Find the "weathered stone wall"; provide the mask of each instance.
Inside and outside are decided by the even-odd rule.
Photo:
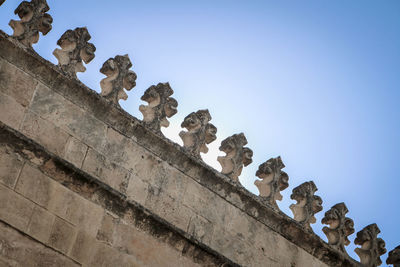
[[[65,76],[58,68],[0,32],[0,212],[0,262],[11,266],[15,263],[25,266],[73,266],[77,265],[98,266],[190,266],[199,265],[218,266],[222,264],[250,266],[358,266],[356,262],[331,247],[317,236],[286,215],[267,206],[237,183],[217,172],[186,152],[179,146],[148,129],[143,123],[107,101],[72,77]]]

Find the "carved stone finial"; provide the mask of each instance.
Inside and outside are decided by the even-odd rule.
[[[83,65],[82,61],[88,64],[95,57],[94,53],[96,50],[95,46],[91,43],[87,42],[91,39],[91,37],[86,27],[81,28],[77,28],[74,30],[67,30],[56,43],[62,48],[53,50],[53,54],[58,60],[58,64],[65,73],[75,78],[77,72],[83,72],[87,69]]]
[[[173,93],[173,91],[168,82],[166,83],[158,83],[157,85],[153,85],[146,90],[144,94],[141,98],[141,100],[148,102],[148,106],[142,105],[139,106],[139,109],[143,115],[143,121],[145,125],[157,133],[161,135],[161,127],[168,127],[170,122],[166,119],[171,117],[177,113],[177,109],[178,103],[174,98],[170,97]]]
[[[345,246],[349,245],[350,241],[348,240],[348,236],[354,233],[354,224],[353,220],[345,216],[348,211],[347,206],[343,203],[339,203],[335,205],[330,209],[326,212],[324,218],[320,221],[324,224],[327,224],[331,227],[325,227],[322,229],[328,239],[328,243],[340,251],[346,254]]]
[[[100,72],[108,76],[100,81],[101,90],[101,94],[102,96],[116,105],[119,106],[119,100],[121,99],[126,100],[128,97],[124,90],[124,88],[129,91],[136,85],[136,80],[137,76],[134,71],[129,70],[132,66],[131,62],[128,55],[121,56],[119,55],[113,58],[110,58],[105,62],[100,70]]]
[[[237,181],[242,171],[243,167],[249,165],[252,161],[253,151],[245,146],[247,144],[247,140],[243,133],[235,134],[223,140],[219,149],[227,154],[224,156],[219,156],[217,159],[222,167],[222,173],[228,176],[233,180]]]
[[[391,264],[395,267],[400,267],[400,246],[397,246],[396,248],[389,252],[388,258],[387,258],[386,262],[387,264]]]
[[[381,265],[382,263],[380,256],[386,253],[385,243],[382,239],[377,237],[380,232],[380,230],[376,224],[370,224],[360,231],[357,234],[356,238],[354,242],[357,245],[361,245],[361,247],[354,250],[358,255],[360,259],[360,262],[366,266],[376,267]]]
[[[200,152],[207,153],[208,151],[206,144],[209,144],[215,140],[216,140],[216,136],[217,128],[213,124],[209,123],[211,116],[208,110],[200,110],[196,112],[193,112],[184,118],[184,120],[181,125],[182,128],[186,128],[188,130],[187,132],[183,131],[180,132],[179,135],[183,141],[185,149],[195,156],[200,158]]]
[[[310,224],[315,223],[317,219],[313,216],[322,210],[322,199],[318,196],[314,195],[317,190],[318,190],[316,186],[313,181],[309,181],[302,184],[293,189],[291,196],[291,199],[297,200],[297,203],[290,205],[290,209],[291,209],[294,215],[294,219],[302,224],[306,230],[313,232]]]
[[[10,20],[9,24],[14,31],[13,37],[19,41],[24,45],[32,49],[32,44],[38,43],[39,37],[39,31],[45,36],[52,28],[53,17],[45,12],[49,11],[49,7],[46,0],[33,0],[30,2],[24,1],[15,9],[14,13],[18,15],[21,20],[20,21]]]
[[[258,187],[260,195],[269,205],[278,210],[277,200],[282,200],[282,195],[279,193],[290,185],[288,183],[289,177],[286,172],[282,171],[285,166],[282,161],[280,156],[275,158],[272,158],[260,165],[255,175],[262,180],[257,180],[253,183]]]

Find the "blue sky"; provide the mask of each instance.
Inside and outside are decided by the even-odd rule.
[[[118,54],[129,54],[138,77],[136,87],[128,93],[129,99],[120,104],[131,114],[141,119],[143,115],[138,110],[143,92],[152,84],[169,81],[175,91],[174,96],[179,101],[178,112],[171,120],[171,127],[163,131],[165,135],[179,143],[180,124],[186,115],[199,109],[208,108],[213,118],[212,122],[218,129],[218,139],[210,146],[210,151],[203,160],[220,170],[216,157],[224,153],[217,151],[221,140],[235,133],[244,132],[254,153],[253,163],[242,172],[241,181],[248,190],[258,193],[253,183],[258,165],[270,158],[280,155],[286,165],[285,171],[290,175],[289,188],[282,192],[284,199],[279,205],[284,212],[292,216],[289,206],[293,202],[290,198],[291,189],[305,181],[313,180],[319,189],[317,193],[323,200],[324,210],[317,215],[318,223],[312,226],[325,241],[320,221],[325,211],[338,202],[345,202],[349,210],[348,216],[355,221],[356,232],[371,223],[377,222],[388,251],[400,244],[400,232],[398,224],[400,220],[399,174],[400,128],[400,0],[371,1],[364,0],[310,1],[120,1],[69,0],[65,1],[48,1],[54,21],[52,31],[34,46],[40,55],[57,64],[52,52],[56,47],[56,42],[65,30],[86,25],[97,48],[96,57],[79,78],[92,89],[99,91],[99,82],[104,76],[98,71],[105,60]],[[12,13],[20,1],[8,0],[0,7],[0,28],[7,33],[12,33],[7,21],[17,18]],[[348,253],[358,260],[353,243],[348,249]],[[354,242],[354,233],[349,239]]]

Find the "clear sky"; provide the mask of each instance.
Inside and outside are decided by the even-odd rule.
[[[171,120],[171,126],[163,132],[172,140],[181,143],[178,135],[183,118],[192,111],[208,108],[213,118],[212,122],[218,129],[218,138],[210,147],[210,151],[204,158],[207,163],[219,170],[216,157],[224,153],[217,151],[221,140],[235,133],[244,132],[254,153],[253,162],[242,173],[241,182],[250,192],[259,193],[253,184],[258,165],[272,157],[280,155],[287,166],[284,170],[290,175],[289,188],[283,191],[284,200],[278,204],[290,217],[291,192],[294,187],[305,181],[313,180],[319,189],[317,193],[323,200],[324,210],[317,215],[318,222],[312,228],[325,240],[320,221],[325,211],[338,202],[345,202],[349,210],[348,216],[355,221],[356,232],[371,223],[377,223],[389,251],[400,244],[400,167],[398,155],[400,148],[400,0],[274,1],[159,1],[87,0],[49,1],[50,14],[54,17],[53,30],[46,36],[41,36],[35,49],[45,58],[57,64],[52,52],[56,47],[56,42],[65,30],[86,25],[97,48],[95,60],[87,66],[87,72],[77,76],[92,89],[99,91],[99,82],[104,76],[98,71],[105,60],[118,54],[129,54],[138,77],[137,87],[128,93],[129,99],[121,104],[129,113],[141,119],[142,115],[138,110],[143,92],[152,84],[169,81],[175,92],[174,97],[179,101],[178,112]],[[9,19],[16,19],[13,13],[20,1],[7,0],[0,8],[0,28],[11,35],[12,31],[8,24]],[[353,244],[348,249],[349,254],[358,260]],[[354,242],[354,233],[349,239]]]

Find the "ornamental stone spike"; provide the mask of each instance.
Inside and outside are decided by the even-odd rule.
[[[102,79],[100,83],[101,89],[101,95],[106,99],[119,107],[119,100],[121,99],[126,100],[128,97],[124,90],[124,88],[129,91],[136,85],[136,80],[137,76],[134,71],[129,70],[132,66],[131,62],[128,55],[120,56],[122,55],[118,55],[113,58],[110,58],[105,62],[100,70],[100,72],[107,76],[106,78]]]
[[[182,121],[181,127],[187,129],[187,131],[180,131],[179,135],[183,141],[185,150],[197,157],[200,158],[200,152],[207,153],[208,149],[206,145],[216,140],[217,129],[214,125],[208,122],[212,119],[208,110],[206,109],[204,110],[200,110],[191,113],[185,117],[183,123]]]
[[[168,82],[166,83],[158,83],[157,85],[153,85],[146,90],[144,94],[141,98],[141,100],[148,102],[148,105],[140,105],[139,108],[140,111],[143,115],[143,121],[145,125],[154,131],[158,134],[162,134],[161,131],[161,127],[168,127],[170,122],[166,119],[171,117],[177,113],[177,109],[178,103],[174,98],[170,97],[173,93],[173,91]]]
[[[298,201],[296,202],[298,203],[290,205],[290,209],[291,209],[294,215],[294,219],[304,226],[303,227],[307,230],[313,232],[310,224],[315,223],[317,219],[313,216],[322,210],[322,199],[318,196],[314,195],[317,190],[318,190],[316,186],[313,181],[309,181],[302,184],[293,189],[291,196],[291,199]]]
[[[87,42],[91,39],[91,37],[86,27],[81,28],[77,28],[74,30],[67,30],[60,38],[56,43],[62,48],[53,50],[53,54],[58,60],[58,65],[66,74],[76,78],[76,72],[83,72],[87,69],[83,65],[84,61],[87,65],[95,57],[94,53],[96,50],[95,46],[91,43]]]
[[[286,172],[282,171],[285,166],[282,161],[280,156],[272,158],[260,165],[255,175],[262,180],[256,180],[254,183],[257,187],[259,191],[259,196],[263,198],[267,203],[267,204],[276,209],[279,209],[276,200],[282,200],[282,195],[279,193],[290,185],[288,183],[289,177]]]
[[[400,267],[400,245],[393,249],[393,250],[389,252],[388,257],[386,261],[387,264],[390,264],[394,266],[395,267]]]
[[[9,24],[14,31],[12,37],[20,42],[25,46],[32,49],[32,44],[38,43],[39,37],[39,31],[45,36],[52,28],[53,17],[45,12],[49,11],[49,7],[46,0],[33,0],[30,2],[24,1],[15,9],[14,13],[18,15],[21,20],[20,21],[10,20]]]
[[[380,230],[376,224],[370,224],[363,229],[357,233],[357,236],[354,242],[357,245],[361,245],[361,247],[354,250],[360,258],[360,262],[364,265],[373,267],[380,266],[382,263],[380,256],[386,253],[385,243],[382,239],[377,237],[380,232]]]
[[[347,206],[343,203],[339,203],[334,205],[331,209],[327,211],[321,221],[323,224],[327,224],[331,227],[325,227],[322,229],[328,239],[328,243],[340,251],[347,254],[345,247],[351,243],[348,239],[348,236],[354,233],[354,224],[353,220],[345,216],[348,211]]]
[[[219,150],[224,152],[227,154],[224,156],[219,156],[217,159],[222,167],[221,173],[225,174],[235,181],[239,181],[238,177],[239,177],[241,173],[244,166],[248,166],[252,161],[253,151],[245,146],[247,144],[247,140],[244,134],[240,133],[241,134],[235,134],[229,137],[222,141]]]

